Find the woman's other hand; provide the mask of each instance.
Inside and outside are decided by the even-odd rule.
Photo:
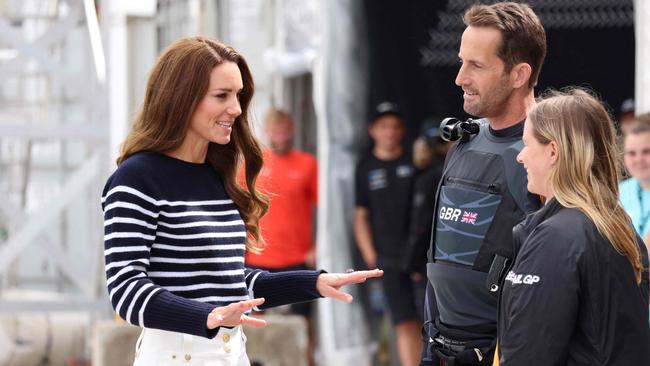
[[[252,317],[244,314],[257,306],[264,304],[265,298],[256,298],[254,299],[232,303],[226,306],[214,308],[207,318],[207,329],[213,329],[222,326],[234,327],[242,324],[254,327],[261,327],[266,325],[266,321],[262,319]]]
[[[353,298],[351,295],[339,290],[342,286],[364,282],[369,278],[379,277],[383,275],[383,270],[375,269],[373,270],[357,271],[353,271],[346,273],[323,273],[319,275],[316,285],[317,289],[321,296],[334,298],[348,303],[352,302]]]

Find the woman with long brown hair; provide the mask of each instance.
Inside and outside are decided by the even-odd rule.
[[[371,277],[381,276],[381,270],[334,274],[317,271],[267,272],[244,267],[245,250],[259,250],[261,239],[257,223],[268,207],[267,199],[255,189],[255,182],[263,163],[260,147],[249,126],[248,111],[254,90],[252,77],[245,59],[230,47],[208,38],[192,37],[178,40],[162,53],[150,75],[142,108],[122,148],[117,169],[107,181],[102,197],[104,214],[106,275],[110,301],[118,314],[128,322],[145,328],[137,344],[136,365],[167,364],[183,359],[184,364],[249,365],[241,325],[262,326],[265,321],[246,315],[250,310],[310,300],[320,297],[333,297],[348,302],[353,298],[338,289],[343,285],[362,282]],[[246,187],[240,187],[235,179],[239,163],[244,163]]]
[[[554,93],[536,105],[526,119],[523,136],[524,146],[517,159],[527,170],[529,191],[546,197],[546,205],[513,229],[517,256],[502,286],[498,325],[500,365],[650,365],[648,314],[648,274],[647,253],[641,240],[636,234],[629,218],[618,202],[618,155],[612,121],[604,107],[595,97],[579,88],[563,93]]]

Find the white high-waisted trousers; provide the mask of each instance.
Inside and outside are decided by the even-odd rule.
[[[153,329],[143,329],[141,334],[136,344],[136,354],[134,366],[172,366],[176,365],[183,366],[250,366],[245,347],[246,339],[241,326],[230,329],[220,327],[217,336],[212,339],[179,333]]]

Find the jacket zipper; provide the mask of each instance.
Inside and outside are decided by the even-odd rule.
[[[500,190],[498,183],[485,183],[467,179],[448,176],[446,179],[448,183],[458,185],[464,186],[477,189],[481,191],[487,192],[493,194],[498,194]]]

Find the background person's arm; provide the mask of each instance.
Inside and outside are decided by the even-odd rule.
[[[367,208],[358,206],[355,208],[354,219],[354,230],[355,240],[365,263],[368,269],[373,269],[377,267],[377,254],[373,243],[369,219],[369,213]]]

